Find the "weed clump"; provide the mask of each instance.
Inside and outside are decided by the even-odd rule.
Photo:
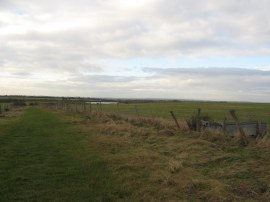
[[[204,115],[199,117],[198,115],[195,115],[191,116],[191,118],[186,120],[188,126],[190,130],[191,130],[195,131],[197,128],[197,123],[199,119],[199,125],[200,123],[199,127],[201,128],[201,126],[202,126],[200,121],[212,121],[212,118],[208,115]]]
[[[181,161],[174,159],[170,159],[168,163],[168,167],[170,172],[173,173],[179,172],[180,170],[183,166]]]

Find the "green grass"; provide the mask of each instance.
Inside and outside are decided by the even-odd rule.
[[[123,199],[127,196],[126,192],[122,190],[112,174],[108,169],[103,161],[99,158],[99,154],[91,143],[91,140],[87,134],[83,133],[77,128],[69,125],[73,122],[46,110],[37,108],[27,108],[25,112],[21,117],[14,121],[1,120],[4,124],[0,124],[0,201],[113,201]]]
[[[267,138],[259,141],[251,140],[249,145],[244,147],[239,145],[237,139],[225,137],[220,134],[204,133],[200,134],[170,129],[159,129],[150,125],[140,124],[129,119],[113,116],[108,116],[102,113],[75,113],[71,111],[59,110],[55,112],[39,108],[26,108],[25,112],[16,119],[12,116],[0,117],[0,201],[216,201],[269,201],[270,195],[270,152],[269,148],[270,142]],[[158,103],[144,104],[136,104],[149,112],[151,107],[161,114],[162,107],[167,110],[174,105],[181,109],[179,103]],[[261,105],[260,114],[267,113],[267,105],[254,104],[257,112]],[[215,104],[224,104],[224,112],[226,103],[215,103],[209,107],[206,103],[196,103],[208,109],[214,109]],[[186,110],[190,112],[196,107],[194,103],[186,103]],[[252,105],[237,105],[238,111],[245,110]],[[141,117],[136,120],[145,122]],[[125,106],[135,106],[130,103]],[[103,108],[115,107],[111,105]],[[231,108],[232,103],[226,107]],[[50,110],[56,110],[53,106]]]
[[[245,103],[223,102],[155,102],[153,103],[130,103],[126,104],[120,103],[118,108],[116,104],[102,105],[102,110],[106,112],[120,113],[126,115],[136,115],[152,117],[156,117],[168,119],[171,119],[170,111],[174,111],[175,115],[180,119],[188,119],[193,115],[197,113],[197,109],[201,108],[202,115],[209,115],[213,120],[218,121],[223,121],[225,117],[231,119],[229,112],[230,109],[235,109],[238,116],[240,120],[266,120],[270,125],[270,104],[258,103]],[[92,105],[92,110],[99,110],[99,107],[96,105]],[[136,105],[137,107],[137,112],[136,109]]]

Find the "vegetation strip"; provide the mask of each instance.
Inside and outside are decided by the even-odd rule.
[[[102,157],[108,164],[128,191],[132,192],[132,196],[138,201],[252,201],[269,201],[270,195],[270,159],[269,140],[265,139],[261,140],[250,140],[250,143],[244,147],[239,144],[238,137],[232,138],[219,133],[212,133],[208,132],[200,133],[170,129],[166,129],[167,124],[159,121],[160,127],[154,120],[152,126],[149,119],[143,119],[139,116],[136,120],[109,114],[92,112],[94,113],[86,113],[82,117],[82,121],[78,124],[87,131],[92,131],[94,144],[102,151]]]
[[[86,134],[80,133],[78,128],[69,126],[70,122],[61,118],[57,115],[44,109],[36,108],[27,108],[25,113],[16,122],[7,122],[10,124],[0,125],[0,201],[110,201],[119,200],[125,197],[125,192],[121,191],[113,176],[108,170],[105,163],[99,157],[97,152],[91,144],[85,144],[86,138],[88,143],[90,139],[85,137]]]
[[[0,118],[0,201],[216,201],[269,201],[270,195],[270,142],[267,137],[257,140],[251,138],[249,144],[244,147],[239,145],[238,137],[232,138],[217,132],[204,131],[200,133],[184,130],[175,129],[167,122],[140,116],[129,118],[115,114],[108,114],[100,112],[77,112],[58,109],[51,107],[54,112],[38,108],[28,108],[21,118],[17,120],[6,114]]]

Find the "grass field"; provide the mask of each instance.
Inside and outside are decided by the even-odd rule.
[[[244,103],[222,102],[154,102],[152,103],[121,103],[117,106],[116,104],[106,104],[102,105],[102,111],[106,112],[117,113],[124,115],[128,115],[143,116],[159,118],[171,119],[170,111],[174,111],[175,115],[180,119],[187,119],[196,114],[198,108],[201,108],[202,115],[207,115],[211,117],[214,121],[223,121],[226,116],[230,120],[231,118],[228,110],[235,109],[239,119],[244,121],[249,120],[263,120],[270,124],[270,104],[258,103]],[[100,109],[99,105],[91,105],[91,109],[99,111]],[[82,106],[78,105],[78,109],[82,111]],[[90,108],[89,103],[86,107],[88,111]]]
[[[215,201],[270,201],[270,141],[267,137],[262,140],[251,140],[247,146],[240,146],[237,137],[233,138],[227,137],[219,133],[196,133],[153,126],[140,117],[129,119],[119,116],[93,112],[89,113],[77,113],[73,111],[57,110],[55,106],[50,109],[30,107],[22,112],[13,112],[0,118],[0,201]],[[164,103],[149,104],[136,104],[142,108],[146,106],[146,110],[153,106],[154,110],[160,104],[164,107]],[[261,110],[261,114],[267,113],[267,108],[255,105],[256,111]],[[238,112],[247,110],[248,106],[237,106]],[[179,107],[179,103],[171,103],[166,110],[173,106]],[[192,102],[189,109],[190,113],[196,106]],[[103,111],[107,107],[117,107],[116,106],[104,106]],[[207,108],[215,109],[213,105]]]
[[[1,118],[0,121],[0,201],[101,201],[108,201],[122,198],[125,193],[120,190],[119,185],[115,182],[112,174],[108,170],[105,163],[99,157],[94,145],[91,144],[91,139],[85,137],[85,134],[81,133],[79,129],[75,127],[70,127],[72,119],[64,119],[58,115],[52,113],[42,109],[34,108],[29,108],[18,118],[11,117]]]

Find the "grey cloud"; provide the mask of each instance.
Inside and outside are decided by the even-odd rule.
[[[92,55],[96,57],[128,57],[134,55],[142,55],[142,56],[179,54],[188,55],[205,55],[209,54],[226,55],[237,53],[246,55],[261,52],[270,53],[269,48],[262,49],[262,45],[269,42],[269,37],[270,31],[269,20],[270,16],[265,8],[268,8],[270,3],[266,1],[247,1],[236,2],[231,0],[224,2],[218,2],[210,0],[206,1],[173,1],[175,0],[163,1],[159,0],[139,10],[131,11],[122,10],[108,0],[101,3],[94,1],[80,1],[74,5],[70,0],[61,5],[61,12],[59,12],[59,7],[51,2],[36,3],[32,2],[24,3],[16,0],[12,7],[20,6],[25,9],[25,13],[31,13],[37,9],[27,20],[32,20],[33,26],[33,30],[20,36],[16,35],[7,35],[14,40],[23,40],[42,43],[51,43],[59,45],[63,50],[70,45],[80,52],[87,51]],[[69,27],[50,33],[41,32],[35,31],[35,27],[45,26],[51,23],[65,23],[69,21],[74,22],[86,21],[84,25],[80,26]],[[43,19],[42,15],[47,12],[50,7],[50,17]]]
[[[33,85],[33,92],[42,90],[47,93],[51,91],[57,95],[61,92],[82,95],[92,93],[97,96],[103,93],[112,96],[114,92],[125,97],[129,95],[142,97],[179,96],[183,95],[187,98],[209,98],[218,99],[219,97],[238,100],[242,97],[258,100],[269,100],[269,71],[236,68],[163,68],[143,68],[147,76],[133,75],[129,72],[124,76],[118,76],[105,61],[115,58],[133,59],[139,57],[146,58],[151,57],[194,58],[208,56],[270,56],[270,16],[269,11],[270,1],[266,0],[257,1],[253,0],[245,1],[238,1],[232,0],[224,1],[208,0],[204,1],[194,0],[162,0],[144,1],[145,5],[132,8],[124,4],[132,1],[108,0],[103,1],[93,0],[42,1],[0,0],[0,67],[2,72],[6,72],[11,78],[4,79],[1,75],[1,86],[10,81],[12,92],[16,91],[16,86]],[[28,83],[15,79],[17,78],[29,77]],[[38,82],[31,77],[46,75]],[[27,91],[32,89],[28,86],[24,86]],[[238,95],[238,90],[243,93]],[[24,74],[30,71],[30,75]],[[103,85],[107,85],[105,91]]]
[[[204,68],[195,68],[194,71],[188,71],[188,69],[181,69],[176,74],[176,70],[165,73],[161,71],[156,75],[140,77],[130,76],[117,76],[105,74],[100,75],[70,74],[67,79],[41,80],[28,80],[28,83],[23,80],[16,80],[17,85],[22,89],[30,89],[28,85],[31,82],[31,93],[36,94],[39,92],[43,92],[49,95],[60,95],[89,96],[112,97],[159,98],[199,99],[211,100],[253,101],[268,102],[270,98],[270,92],[269,88],[270,84],[270,74],[265,70],[266,74],[260,71],[252,71],[241,75],[245,70],[238,68],[236,74],[226,73],[232,70],[224,68],[213,75],[205,74],[198,74],[198,72],[204,73]],[[4,77],[0,82],[1,85],[8,85]],[[19,87],[11,85],[13,91]],[[10,84],[14,83],[12,79]]]
[[[255,44],[263,44],[270,41],[266,33],[269,33],[270,26],[268,18],[268,9],[270,5],[270,1],[218,1],[176,1],[170,0],[168,1],[162,1],[160,5],[160,13],[164,12],[164,20],[169,19],[174,20],[172,24],[182,24],[186,21],[192,25],[188,30],[198,32],[202,32],[202,36],[212,40],[218,46],[222,44],[226,46],[229,41],[233,49],[238,49],[243,50]],[[206,47],[205,45],[201,47]]]
[[[140,77],[130,76],[122,76],[104,75],[79,75],[79,74],[73,77],[72,77],[71,81],[75,81],[82,82],[90,84],[101,83],[105,84],[118,83],[126,83],[138,80],[140,79]]]
[[[33,75],[31,73],[27,72],[17,72],[13,74],[14,76],[27,77]]]
[[[217,67],[211,67],[185,68],[148,68],[144,68],[144,72],[154,73],[159,76],[172,75],[193,75],[214,76],[218,76],[216,77],[223,76],[236,76],[240,77],[249,76],[259,76],[257,75],[266,76],[270,76],[270,71],[267,71],[252,69],[239,68],[235,67],[236,68],[228,67],[229,68],[223,67],[225,68]]]
[[[233,100],[242,101],[240,100],[261,101],[268,102],[270,98],[269,96],[270,92],[269,85],[270,87],[270,71],[255,70],[251,69],[237,68],[171,68],[167,69],[155,68],[144,68],[148,73],[152,73],[151,79],[157,78],[164,79],[168,81],[163,87],[167,88],[171,90],[173,89],[183,93],[186,98],[190,98],[199,99],[199,97],[203,99],[207,99],[208,98],[216,100]]]

